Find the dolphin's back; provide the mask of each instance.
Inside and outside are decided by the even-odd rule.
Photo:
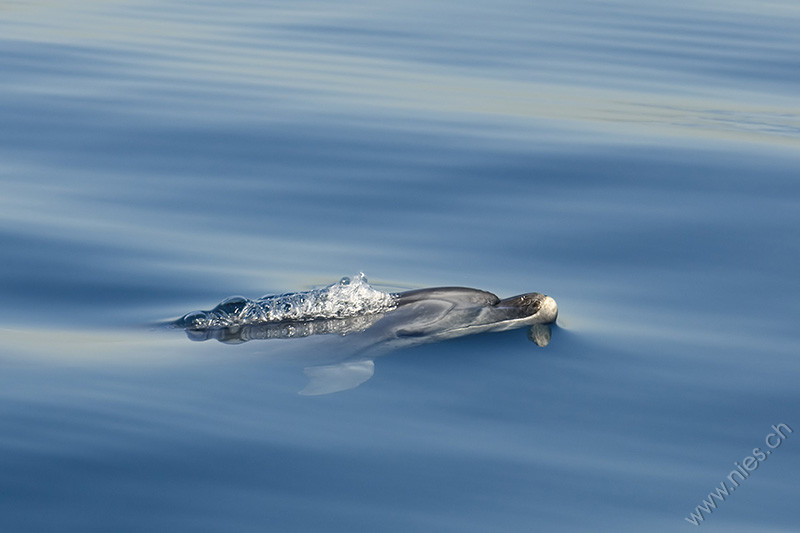
[[[440,287],[438,288],[433,288],[413,290],[401,293],[396,296],[396,302],[398,307],[412,303],[427,300],[438,300],[452,303],[455,307],[495,306],[500,300],[495,294],[482,290],[460,287]]]
[[[420,337],[446,332],[456,327],[473,322],[482,314],[490,310],[500,301],[496,295],[486,291],[460,287],[441,287],[415,290],[395,294],[396,309],[387,314],[385,318],[376,324],[375,332],[384,339]]]

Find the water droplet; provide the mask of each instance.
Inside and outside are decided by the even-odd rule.
[[[207,322],[207,314],[202,311],[196,311],[187,314],[179,320],[179,325],[184,328],[191,329],[199,329],[205,327],[205,323]]]
[[[239,296],[235,296],[227,299],[220,303],[214,310],[218,315],[239,315],[243,309],[244,309],[248,302],[246,298]]]

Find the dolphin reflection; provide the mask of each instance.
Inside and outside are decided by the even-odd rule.
[[[214,339],[226,343],[239,343],[254,340],[303,338],[318,335],[335,335],[344,339],[347,355],[333,364],[317,364],[304,368],[310,383],[299,393],[307,395],[326,394],[354,388],[373,376],[375,357],[397,349],[474,334],[529,327],[528,337],[539,346],[546,346],[550,339],[550,326],[557,318],[557,306],[554,298],[538,293],[528,293],[504,299],[486,291],[459,287],[445,287],[414,290],[388,295],[369,287],[362,273],[353,284],[347,279],[321,290],[266,297],[256,301],[237,298],[227,300],[211,311],[191,313],[174,322],[174,326],[185,329],[189,339],[200,341]],[[360,290],[358,298],[381,298],[381,306],[365,310],[364,302],[357,302],[357,312],[350,313],[354,297],[352,291]],[[291,320],[279,315],[265,317],[263,307],[273,309],[277,306],[290,312]],[[307,311],[305,315],[293,311],[287,303],[301,302]],[[345,297],[344,306],[331,306],[331,299],[337,304],[343,295],[334,291],[350,291]],[[325,298],[325,306],[316,305]]]

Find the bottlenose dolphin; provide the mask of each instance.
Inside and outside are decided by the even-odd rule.
[[[336,334],[346,345],[335,362],[307,366],[304,370],[310,382],[300,393],[306,395],[326,394],[353,388],[368,380],[374,373],[374,358],[397,349],[479,333],[501,331],[530,326],[528,337],[539,346],[546,346],[550,339],[550,325],[556,321],[558,311],[555,299],[535,292],[502,299],[487,291],[461,287],[444,287],[412,290],[398,293],[383,293],[370,287],[361,273],[352,285],[348,279],[320,290],[265,297],[256,301],[239,298],[228,299],[213,310],[190,313],[172,324],[184,329],[191,340],[215,339],[227,343],[239,343],[260,339],[283,339]]]

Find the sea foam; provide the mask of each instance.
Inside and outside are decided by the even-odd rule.
[[[335,283],[319,289],[276,295],[269,295],[253,300],[238,296],[226,299],[209,311],[195,311],[184,316],[175,322],[175,326],[193,330],[199,330],[265,324],[347,318],[382,313],[393,309],[396,305],[395,295],[380,291],[370,286],[364,274],[360,273],[351,279],[346,277]]]

